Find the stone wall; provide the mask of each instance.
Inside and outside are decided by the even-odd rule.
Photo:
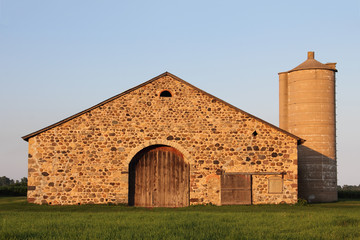
[[[46,130],[29,138],[28,182],[29,186],[28,201],[39,204],[59,204],[128,203],[128,179],[129,163],[137,152],[146,147],[157,144],[162,144],[174,147],[183,153],[185,161],[190,162],[190,204],[221,204],[220,174],[224,172],[261,173],[270,173],[283,172],[283,192],[279,194],[268,194],[268,177],[273,175],[253,175],[252,191],[254,204],[273,203],[295,203],[297,199],[297,139],[283,131],[227,104],[169,74],[165,74],[143,85],[62,124]],[[165,89],[171,92],[172,97],[166,98],[158,96]]]

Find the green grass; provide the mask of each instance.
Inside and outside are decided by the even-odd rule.
[[[25,197],[0,197],[0,239],[121,239],[318,239],[360,239],[360,201],[342,201],[335,203],[315,204],[303,206],[283,205],[241,206],[192,206],[185,208],[170,209],[158,208],[148,209],[123,206],[92,205],[70,206],[44,206],[28,204]]]

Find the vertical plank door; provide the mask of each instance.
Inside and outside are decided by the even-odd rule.
[[[251,204],[251,175],[239,174],[226,174],[226,173],[221,176],[221,204],[224,205],[238,205],[245,204],[243,205]]]
[[[135,179],[134,189],[129,189],[129,191],[134,191],[134,206],[151,207],[183,207],[189,205],[189,166],[185,162],[182,154],[174,148],[165,146],[160,146],[147,149],[134,159],[135,163],[134,170],[130,170],[130,173],[136,175],[131,177]]]

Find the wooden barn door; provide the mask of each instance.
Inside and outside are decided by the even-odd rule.
[[[239,174],[223,174],[221,177],[221,204],[224,205],[234,205],[247,204],[251,204],[251,175]]]
[[[133,174],[134,186],[134,206],[151,207],[181,207],[189,205],[189,165],[185,163],[182,154],[174,148],[165,146],[159,146],[146,149],[141,153],[137,155],[134,161],[133,171],[129,174]]]

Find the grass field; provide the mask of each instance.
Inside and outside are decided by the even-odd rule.
[[[328,204],[316,204],[303,206],[283,205],[243,206],[191,206],[186,208],[168,209],[161,208],[153,209],[137,208],[124,206],[92,205],[70,206],[41,206],[26,203],[26,197],[0,197],[0,239],[120,239],[360,239],[360,201],[344,201]]]

